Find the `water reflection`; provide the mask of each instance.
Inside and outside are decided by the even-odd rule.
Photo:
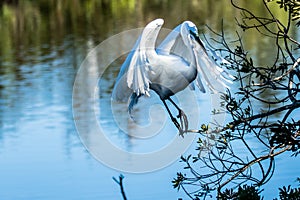
[[[159,17],[165,18],[165,28],[173,28],[184,20],[191,20],[199,27],[200,31],[210,36],[203,25],[207,24],[217,31],[220,31],[221,25],[220,19],[224,18],[225,32],[233,37],[235,29],[233,22],[234,17],[239,18],[239,13],[230,6],[227,0],[222,0],[213,2],[209,0],[170,0],[164,1],[140,0],[63,0],[44,0],[36,1],[15,0],[0,2],[0,131],[0,151],[1,199],[42,199],[70,199],[74,198],[85,199],[119,199],[119,191],[115,184],[110,181],[112,176],[116,176],[117,172],[102,166],[91,157],[86,151],[79,140],[73,120],[72,107],[72,92],[75,75],[88,52],[105,39],[122,31],[144,26],[149,21]],[[163,199],[175,199],[182,194],[174,192],[170,183],[180,164],[175,164],[156,173],[142,176],[128,175],[128,192],[132,198],[152,199],[159,196]],[[112,89],[114,79],[118,72],[118,66],[124,57],[114,63],[103,75],[103,82],[99,82],[98,106],[101,110],[110,104],[109,95]],[[103,120],[105,126],[111,134],[109,138],[118,144],[124,142],[130,151],[152,151],[152,147],[141,149],[142,144],[136,144],[134,139],[120,136],[120,131],[113,128],[111,120],[111,115],[107,113],[97,116]],[[90,133],[94,130],[89,125],[89,116],[84,115],[89,108],[82,106],[90,100],[84,93],[94,93],[89,86],[89,74],[81,81],[88,86],[79,92],[82,103],[74,105],[82,110],[81,122]],[[243,38],[248,48],[256,52],[257,60],[263,61],[268,60],[262,52],[268,52],[268,45],[262,50],[256,47],[262,42],[258,38],[250,35]],[[258,4],[241,0],[241,4],[250,6],[260,14],[264,12]],[[89,60],[96,63],[89,73],[93,76],[98,76],[97,60]],[[164,135],[166,141],[173,136],[173,126],[168,133]],[[115,111],[120,113],[122,123],[128,114],[121,111]],[[202,96],[198,103],[207,104],[207,97]],[[201,115],[201,121],[207,120],[205,115]],[[108,59],[109,55],[105,54],[101,59]],[[157,113],[162,111],[158,103]],[[128,122],[125,126],[132,126]],[[262,43],[268,44],[269,40]],[[125,40],[124,45],[128,45]]]

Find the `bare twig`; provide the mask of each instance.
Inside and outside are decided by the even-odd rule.
[[[123,200],[127,200],[127,199],[124,188],[123,183],[124,176],[121,174],[119,176],[119,180],[117,180],[114,176],[113,179],[120,187],[121,192],[123,199]]]
[[[279,151],[274,153],[274,149],[276,148],[272,148],[269,154],[262,156],[253,160],[249,162],[240,169],[232,176],[227,180],[220,185],[218,189],[219,194],[221,190],[221,189],[230,182],[247,169],[256,163],[260,163],[259,162],[267,159],[272,158],[276,156],[285,152],[291,148],[291,146],[289,145]]]

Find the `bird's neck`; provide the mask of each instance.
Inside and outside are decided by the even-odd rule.
[[[188,68],[187,72],[187,76],[189,80],[187,81],[192,82],[194,79],[195,81],[195,79],[197,75],[197,64],[194,51],[192,47],[190,47],[189,49],[188,47],[189,53],[191,56],[190,66]]]

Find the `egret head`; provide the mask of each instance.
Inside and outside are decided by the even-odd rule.
[[[188,28],[190,33],[196,35],[198,35],[198,30],[196,26],[193,22],[189,21],[187,21],[185,22]]]
[[[186,34],[191,38],[191,42],[195,41],[201,46],[204,48],[203,44],[200,38],[199,37],[198,30],[196,26],[193,22],[189,21],[185,21],[184,23],[186,31],[187,30]]]

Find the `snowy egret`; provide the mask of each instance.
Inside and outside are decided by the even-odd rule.
[[[211,59],[207,52],[212,50],[206,48],[198,35],[197,27],[191,21],[185,21],[168,34],[168,35],[156,49],[155,43],[160,30],[164,22],[164,19],[156,19],[148,24],[143,30],[135,45],[122,65],[112,93],[112,99],[116,101],[125,102],[129,101],[128,110],[130,114],[133,108],[138,101],[139,97],[144,96],[150,96],[149,91],[152,90],[156,92],[162,101],[171,119],[182,135],[188,128],[188,122],[185,114],[170,97],[190,85],[193,90],[194,86],[193,80],[202,92],[206,92],[202,79],[204,80],[210,90],[213,92],[221,91],[226,86],[225,82],[230,82],[231,75],[217,65],[215,61],[222,60],[218,57]],[[180,119],[180,125],[166,104],[166,100],[170,101],[180,113],[176,117]],[[217,56],[213,51],[211,56]]]

